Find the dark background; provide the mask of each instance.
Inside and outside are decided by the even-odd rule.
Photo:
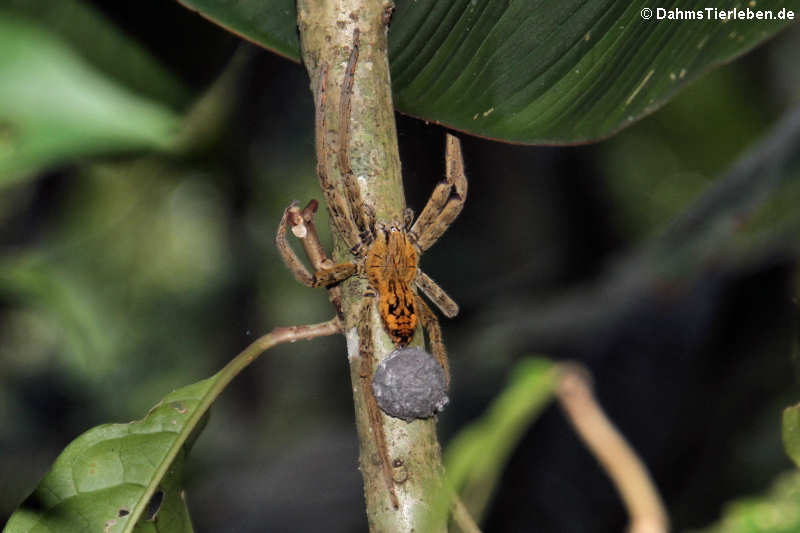
[[[688,278],[666,279],[603,301],[589,297],[620,281],[618,265],[661,231],[800,98],[800,31],[795,27],[743,58],[706,76],[661,110],[607,141],[580,147],[521,147],[462,136],[470,189],[465,210],[446,236],[421,259],[424,267],[462,306],[456,320],[441,319],[454,373],[451,403],[438,424],[443,445],[462,426],[479,415],[504,384],[514,360],[530,353],[580,361],[591,370],[600,402],[646,462],[670,509],[675,530],[702,527],[717,519],[724,501],[764,491],[779,473],[792,468],[780,445],[780,410],[797,399],[797,261],[790,256],[763,256],[745,268],[716,263]],[[190,156],[178,158],[128,155],[56,169],[4,194],[0,207],[0,248],[5,266],[20,258],[36,258],[36,267],[22,285],[33,289],[0,291],[0,515],[4,520],[33,487],[66,443],[97,423],[136,419],[168,391],[210,375],[254,338],[275,326],[326,320],[331,313],[324,293],[296,285],[271,245],[284,206],[320,196],[314,172],[312,103],[304,68],[243,42],[173,2],[94,0],[96,6],[199,96],[218,78],[235,55],[242,64],[222,97],[232,110],[222,133]],[[275,349],[237,378],[212,411],[212,419],[193,451],[185,482],[196,531],[362,531],[366,529],[344,342],[337,337]],[[609,532],[623,529],[626,516],[612,485],[553,406],[528,431],[507,466],[484,527],[486,532]],[[397,115],[408,205],[420,210],[443,171],[444,129]]]

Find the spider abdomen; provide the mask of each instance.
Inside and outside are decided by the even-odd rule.
[[[401,281],[394,280],[387,282],[384,292],[379,289],[379,298],[378,302],[379,312],[387,330],[395,344],[399,346],[406,346],[410,341],[416,328],[417,318],[414,295],[409,285]]]
[[[404,346],[408,344],[413,336],[418,320],[414,294],[411,284],[416,275],[418,262],[417,253],[404,231],[392,226],[389,230],[379,229],[376,236],[366,255],[365,270],[369,283],[378,294],[378,309],[385,327],[395,345]]]

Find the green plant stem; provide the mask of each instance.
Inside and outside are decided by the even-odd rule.
[[[248,346],[211,378],[214,382],[184,425],[183,429],[154,474],[153,479],[163,479],[186,441],[218,396],[241,371],[267,350],[279,344],[301,340],[308,340],[341,332],[341,325],[338,317],[319,324],[275,328],[271,332],[260,337]],[[121,533],[131,533],[136,525],[157,488],[159,483],[151,483],[134,508],[125,528]]]
[[[405,205],[389,75],[387,29],[392,3],[381,0],[298,0],[298,20],[303,61],[310,75],[312,91],[318,87],[323,64],[328,67],[325,109],[321,110],[325,121],[326,144],[318,155],[331,183],[344,194],[344,181],[337,164],[339,149],[346,149],[364,201],[372,207],[379,223],[402,222]],[[370,376],[362,379],[358,332],[371,336],[375,360],[380,361],[395,349],[385,332],[375,309],[371,310],[369,324],[359,324],[359,311],[367,281],[356,276],[342,284],[342,312],[344,316],[357,428],[360,444],[360,468],[363,478],[368,521],[372,532],[421,531],[421,526],[432,491],[441,490],[443,470],[434,419],[418,420],[410,423],[380,414],[380,423],[393,469],[392,482],[397,498],[397,508],[393,505],[374,432],[370,425],[367,406]],[[356,30],[360,36],[358,63],[355,69],[351,106],[348,146],[339,146],[339,103],[342,85]],[[335,232],[334,260],[351,261],[353,256]],[[420,345],[423,337],[419,331],[411,344]]]

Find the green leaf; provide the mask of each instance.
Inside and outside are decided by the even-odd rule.
[[[390,28],[390,58],[395,105],[399,111],[476,135],[522,143],[564,144],[588,141],[608,136],[662,106],[686,85],[708,70],[744,53],[788,25],[790,20],[709,20],[706,3],[692,2],[682,8],[701,12],[705,20],[644,20],[640,12],[654,3],[645,0],[618,2],[611,0],[520,1],[502,0],[398,0]],[[299,60],[294,4],[292,0],[181,0],[183,4],[250,40],[293,59]],[[770,9],[776,18],[782,9],[797,12],[800,0],[789,0],[749,9]],[[722,11],[742,4],[729,0],[712,6]]]
[[[782,433],[785,451],[798,467],[800,467],[800,404],[786,408],[783,412],[782,423]]]
[[[280,55],[299,62],[299,44],[296,21],[297,13],[295,0],[240,0],[232,2],[225,0],[176,0],[181,4],[238,35]]]
[[[557,367],[547,359],[529,358],[518,363],[512,371],[508,385],[493,401],[483,416],[460,431],[449,444],[444,455],[444,462],[449,485],[460,494],[462,500],[474,518],[478,519],[493,493],[506,462],[524,433],[552,398],[557,376]]]
[[[263,352],[279,343],[338,333],[338,323],[330,321],[319,325],[278,328],[256,340],[214,376],[170,393],[142,419],[126,424],[107,424],[92,428],[67,446],[34,491],[11,517],[3,533],[84,533],[88,531],[102,531],[106,533],[130,533],[134,531],[158,531],[162,533],[190,533],[191,528],[180,488],[180,478],[184,457],[202,430],[209,407],[235,376]],[[154,517],[159,526],[149,527]]]
[[[0,104],[0,187],[21,179],[40,169],[77,157],[130,150],[151,149],[167,149],[178,131],[179,121],[175,114],[161,105],[136,95],[106,78],[69,49],[63,41],[24,20],[0,13]]]
[[[157,521],[170,523],[169,528],[160,526],[162,531],[192,531],[187,514],[183,509],[180,481],[183,459],[188,450],[187,439],[201,420],[210,403],[208,399],[219,375],[170,393],[142,419],[128,424],[108,424],[95,427],[74,440],[56,460],[50,472],[44,477],[35,491],[12,516],[5,529],[4,533],[39,532],[63,533],[93,531],[113,533],[131,532],[138,517],[151,518],[158,507]],[[150,530],[145,519],[141,531]]]
[[[797,496],[800,491],[800,472],[792,472],[780,476],[766,494],[759,496],[744,498],[735,501],[726,505],[723,515],[718,523],[706,529],[693,533],[793,533],[800,530],[800,501]]]
[[[159,486],[159,490],[151,497],[144,514],[134,528],[134,533],[194,533],[185,498],[185,493],[182,489],[181,476],[186,453],[180,453],[174,462]]]

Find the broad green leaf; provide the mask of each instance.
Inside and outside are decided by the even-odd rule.
[[[182,481],[181,476],[186,453],[181,452],[174,461],[155,494],[151,497],[144,514],[134,528],[134,533],[193,533],[192,525],[187,506],[185,493],[182,488]]]
[[[787,0],[748,7],[732,0],[707,3],[691,1],[680,7],[703,15],[703,20],[669,20],[643,19],[644,8],[658,9],[650,0],[619,2],[611,0],[520,1],[504,0],[398,0],[390,28],[390,57],[395,104],[399,111],[476,135],[522,143],[576,143],[605,137],[660,107],[688,83],[714,67],[744,53],[792,22],[778,17],[790,10],[797,18],[800,0]],[[252,41],[297,61],[299,49],[293,0],[180,0],[183,4]],[[734,8],[770,11],[775,20],[721,20],[718,13]]]
[[[188,447],[183,445],[201,419],[210,402],[206,401],[216,382],[214,377],[180,389],[168,395],[142,419],[128,424],[106,424],[89,430],[70,444],[56,460],[50,472],[44,477],[35,491],[12,516],[3,532],[58,533],[101,531],[110,533],[131,532],[138,517],[152,518],[158,508],[156,520],[170,523],[170,528],[163,527],[162,531],[189,532],[191,528],[188,518],[178,503],[182,501],[180,486],[181,465]],[[146,521],[136,531],[153,531]]]
[[[168,148],[178,130],[179,120],[175,114],[163,106],[132,93],[103,76],[70,50],[64,42],[24,20],[0,12],[0,93],[0,187],[22,178],[42,168],[76,157],[131,150]]]
[[[520,438],[552,398],[558,371],[556,366],[546,359],[528,358],[518,363],[512,371],[508,385],[493,401],[483,416],[460,431],[449,444],[444,455],[444,462],[449,486],[457,492],[472,515],[478,520],[498,482],[503,469]],[[448,508],[444,499],[444,512]]]
[[[744,498],[735,501],[726,505],[723,515],[717,524],[693,533],[793,533],[800,530],[800,472],[792,472],[780,476],[766,494],[759,496]]]
[[[785,451],[800,468],[800,404],[786,408],[783,413],[782,428],[782,433]]]
[[[181,4],[240,36],[294,61],[299,61],[299,42],[297,34],[296,19],[296,0],[240,0],[233,2],[225,0],[176,0]]]
[[[262,353],[278,343],[332,334],[338,330],[332,321],[318,325],[277,329],[255,341],[212,377],[177,390],[164,397],[143,419],[126,424],[105,424],[87,431],[65,448],[33,493],[12,516],[4,529],[3,533],[84,533],[88,531],[102,531],[106,533],[122,533],[158,531],[162,533],[190,533],[191,527],[181,490],[180,479],[183,461],[193,442],[202,430],[208,409],[222,391],[236,375]]]

